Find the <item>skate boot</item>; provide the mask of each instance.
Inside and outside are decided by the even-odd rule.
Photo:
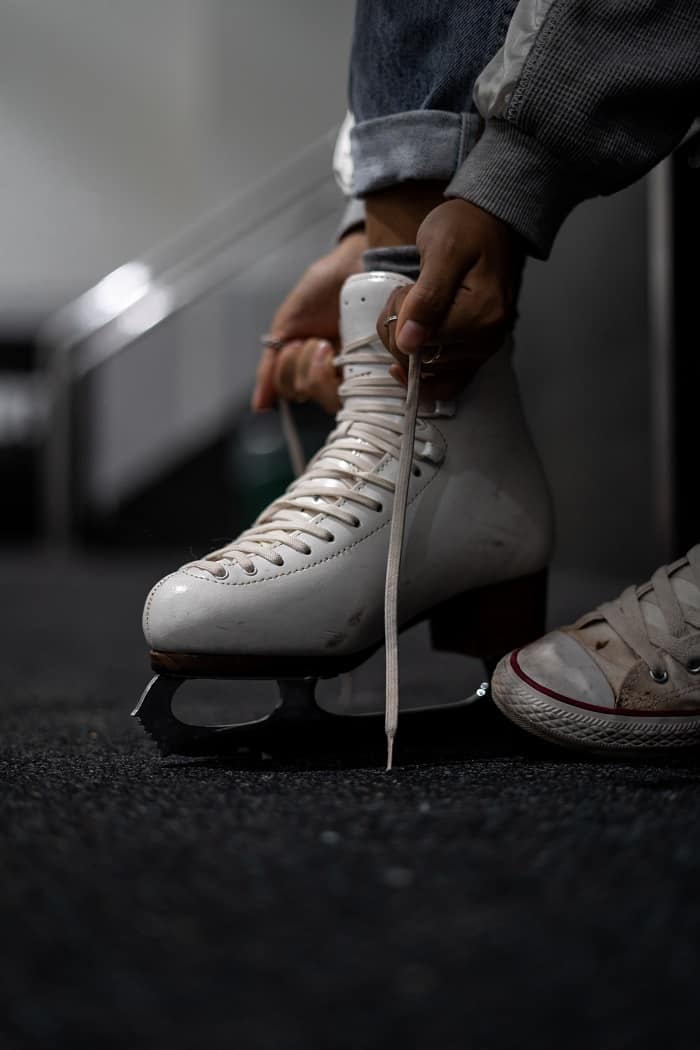
[[[640,754],[686,748],[700,743],[700,544],[674,564],[658,569],[646,585],[628,588],[617,600],[605,604],[577,621],[504,658],[495,672],[492,684],[493,697],[502,712],[523,728],[543,738],[568,747],[602,753]]]
[[[157,583],[148,597],[142,619],[155,675],[135,713],[165,753],[208,754],[227,748],[262,746],[292,722],[323,721],[336,727],[360,720],[325,714],[313,703],[313,687],[318,679],[336,676],[358,667],[387,640],[388,682],[387,734],[394,737],[398,699],[395,630],[429,619],[434,648],[495,661],[510,648],[536,638],[543,630],[547,564],[552,540],[551,507],[547,485],[523,417],[508,344],[486,362],[456,400],[418,404],[417,364],[412,366],[408,392],[388,374],[393,360],[376,335],[376,321],[391,292],[412,282],[394,273],[374,272],[350,277],[341,294],[342,351],[337,361],[344,371],[335,429],[298,479],[258,517],[253,526],[228,545],[186,565]],[[215,727],[182,726],[169,706],[180,682],[199,677],[277,679],[282,703],[265,722]],[[402,576],[398,587],[398,566],[403,546]]]

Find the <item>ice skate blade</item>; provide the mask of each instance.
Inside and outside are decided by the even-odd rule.
[[[301,724],[307,729],[316,723],[335,718],[316,705],[314,694],[316,678],[279,680],[280,702],[269,716],[250,722],[224,725],[198,726],[182,722],[173,712],[172,702],[178,688],[188,679],[157,673],[146,688],[132,714],[155,742],[164,758],[174,754],[193,757],[231,752],[241,748],[264,750],[284,733]]]
[[[238,751],[273,752],[280,749],[298,751],[320,744],[336,749],[346,748],[354,742],[366,742],[369,737],[376,737],[378,743],[383,740],[383,714],[342,715],[332,713],[320,707],[315,698],[316,678],[279,680],[280,703],[269,716],[247,723],[208,726],[198,726],[182,722],[173,712],[172,701],[178,689],[188,678],[157,673],[149,683],[132,714],[156,744],[162,756],[204,757],[232,754]],[[424,708],[406,712],[401,727],[409,724],[419,732],[435,728],[438,721],[446,728],[449,721],[460,718],[464,708],[470,706],[478,696],[483,696],[481,689],[474,695],[439,708]]]

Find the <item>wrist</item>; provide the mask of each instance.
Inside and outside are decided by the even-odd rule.
[[[367,238],[363,229],[357,229],[346,234],[333,248],[326,258],[337,272],[340,277],[344,280],[348,273],[355,270],[362,255],[367,248]]]
[[[365,250],[367,246],[367,238],[364,225],[355,227],[344,233],[334,248],[332,253],[337,253],[341,255],[350,254],[357,254]]]

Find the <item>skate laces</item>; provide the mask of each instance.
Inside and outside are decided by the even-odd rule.
[[[700,671],[700,608],[697,603],[700,599],[700,544],[690,550],[685,557],[669,566],[661,566],[645,585],[628,587],[617,600],[601,605],[598,611],[632,651],[648,666],[651,675],[656,681],[665,682],[669,676],[663,660],[664,656],[673,659],[693,673]]]
[[[383,509],[382,500],[357,489],[364,484],[393,495],[385,590],[386,680],[385,729],[387,740],[387,769],[391,769],[399,706],[398,648],[398,584],[409,487],[413,466],[420,374],[419,355],[410,355],[407,391],[387,373],[391,358],[385,349],[377,350],[375,336],[349,343],[335,359],[338,366],[350,365],[354,374],[345,376],[338,392],[345,404],[336,417],[336,426],[324,444],[285,493],[266,508],[252,526],[227,545],[188,565],[222,578],[236,565],[251,577],[258,573],[253,558],[260,558],[278,567],[284,565],[284,547],[305,555],[312,553],[303,536],[333,543],[335,536],[321,520],[329,518],[352,528],[361,526],[352,505],[379,512]],[[287,405],[283,411],[283,425],[293,463],[299,468],[302,464],[300,445]],[[381,475],[376,469],[388,453],[398,460],[396,482]]]
[[[405,428],[399,458],[395,495],[391,521],[385,585],[385,644],[386,666],[385,731],[387,741],[387,771],[392,770],[394,742],[398,726],[399,704],[398,627],[398,597],[400,570],[408,495],[413,458],[419,394],[421,354],[412,354],[409,358],[409,368],[405,407]]]

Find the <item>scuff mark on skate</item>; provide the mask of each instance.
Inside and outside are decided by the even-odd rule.
[[[348,620],[348,626],[356,626],[360,623],[362,618],[364,614],[364,610],[365,609],[361,608],[350,616]]]
[[[344,642],[346,637],[344,633],[334,632],[328,638],[325,643],[325,649],[331,649],[336,648]]]

